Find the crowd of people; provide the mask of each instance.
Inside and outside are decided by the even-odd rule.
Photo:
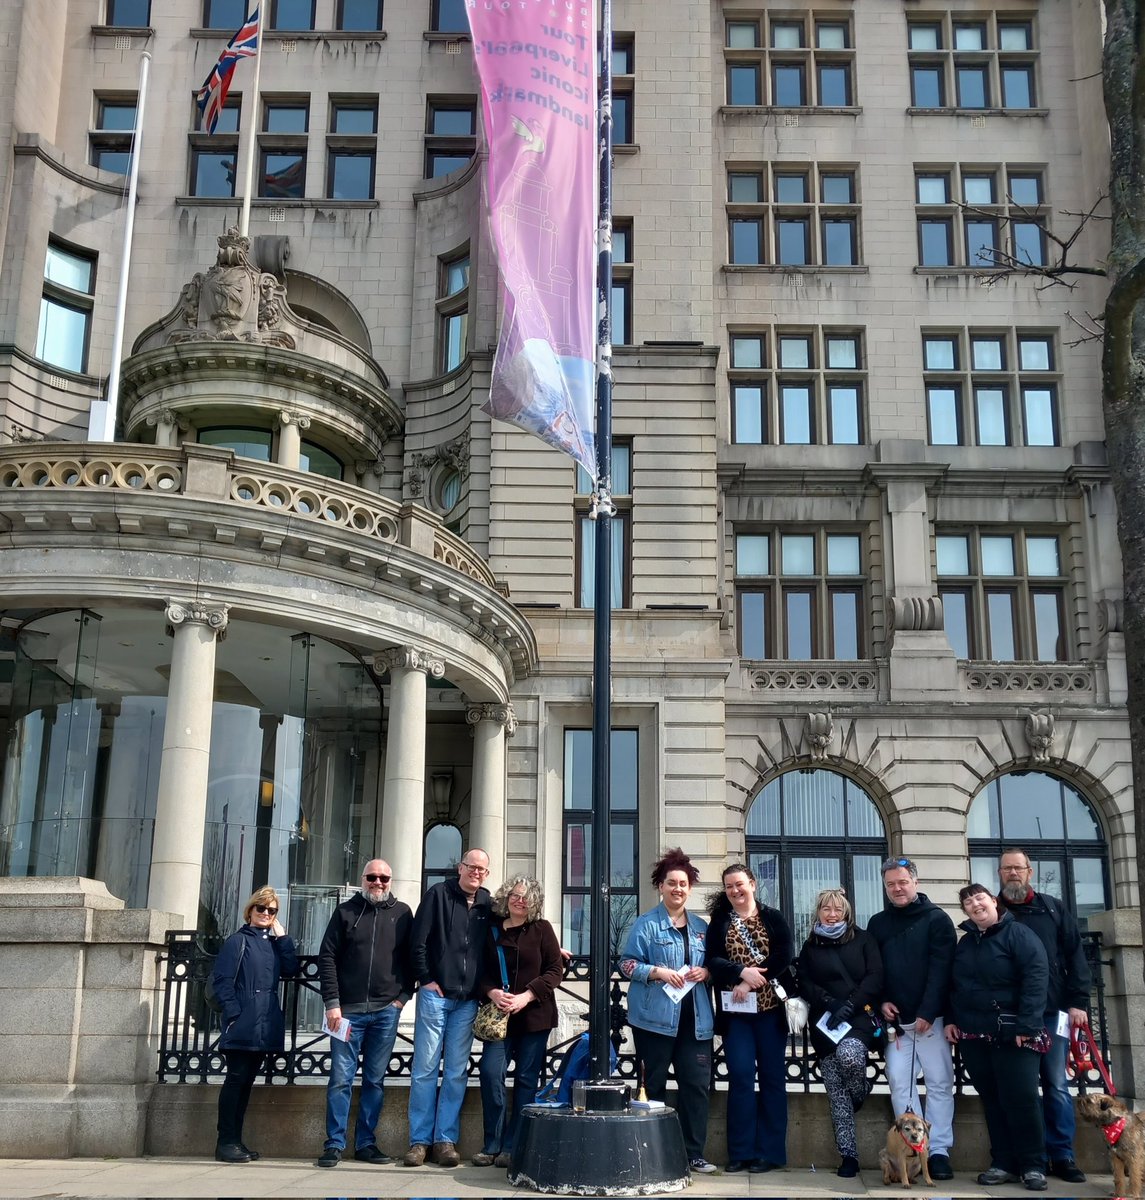
[[[657,860],[650,875],[660,901],[632,924],[618,965],[629,982],[628,1007],[640,1085],[650,1101],[665,1101],[670,1071],[675,1080],[675,1106],[691,1171],[705,1175],[719,1169],[705,1158],[715,1035],[722,1037],[728,1074],[726,1172],[763,1173],[787,1164],[786,1057],[792,999],[801,997],[820,1077],[826,1090],[842,1178],[856,1177],[860,1168],[855,1116],[871,1092],[870,1054],[883,1055],[894,1115],[924,1114],[930,1126],[929,1171],[934,1181],[953,1179],[954,1045],[982,1102],[991,1162],[977,1177],[984,1186],[1021,1181],[1028,1190],[1046,1190],[1047,1171],[1070,1183],[1086,1180],[1074,1157],[1075,1122],[1066,1076],[1069,1029],[1085,1023],[1091,981],[1077,923],[1058,899],[1033,890],[1031,861],[1020,848],[1001,855],[997,893],[977,882],[961,889],[961,939],[950,917],[919,890],[917,866],[907,858],[889,858],[881,867],[887,905],[861,929],[843,888],[827,888],[816,897],[809,934],[797,953],[784,915],[760,901],[753,872],[741,862],[726,866],[705,920],[687,905],[700,873],[685,852],[674,848]],[[334,910],[320,945],[319,980],[331,1043],[325,1143],[316,1165],[335,1168],[347,1151],[351,1089],[360,1065],[361,1081],[353,1144],[354,1160],[383,1166],[399,1161],[378,1147],[376,1133],[401,1010],[416,995],[405,1166],[458,1166],[461,1113],[479,1003],[490,1005],[505,1026],[503,1038],[485,1042],[479,1063],[484,1138],[474,1165],[509,1167],[523,1107],[536,1100],[564,966],[558,935],[542,914],[545,899],[539,881],[518,873],[489,894],[489,855],[475,847],[462,856],[456,875],[428,889],[415,911],[391,894],[391,866],[379,858],[365,864],[359,892]],[[243,1117],[264,1057],[282,1050],[286,1028],[278,999],[278,981],[299,971],[295,945],[279,921],[277,893],[264,886],[246,904],[243,927],[225,942],[210,980],[221,1011],[226,1077],[219,1096],[217,1160],[240,1164],[260,1157],[242,1141]]]

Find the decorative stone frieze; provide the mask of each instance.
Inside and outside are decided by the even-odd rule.
[[[168,600],[165,609],[168,636],[173,636],[175,627],[190,623],[201,623],[215,631],[220,641],[224,639],[228,621],[229,606],[198,601],[183,602],[176,600]]]
[[[1033,762],[1044,763],[1051,759],[1055,734],[1055,718],[1052,712],[1045,710],[1027,710],[1024,731]]]
[[[505,704],[484,702],[467,705],[465,712],[467,724],[474,726],[483,721],[491,721],[504,726],[506,735],[512,737],[516,731],[518,724],[512,704]]]
[[[380,674],[394,669],[401,669],[421,671],[436,679],[444,678],[445,664],[443,660],[433,658],[423,650],[410,646],[400,646],[381,651],[374,655],[374,670]]]
[[[966,690],[973,692],[1037,692],[1086,694],[1094,692],[1095,678],[1092,668],[1082,666],[1059,665],[1051,667],[1011,666],[963,667]]]
[[[797,668],[773,668],[754,671],[750,676],[751,686],[754,690],[765,691],[876,691],[878,687],[878,672],[876,668],[859,665],[847,667],[830,666]]]
[[[805,736],[811,758],[815,762],[820,763],[826,760],[831,742],[835,731],[832,715],[828,712],[809,712],[806,719]]]
[[[942,599],[936,595],[927,597],[897,597],[892,599],[889,610],[891,627],[897,631],[932,631],[944,629]]]

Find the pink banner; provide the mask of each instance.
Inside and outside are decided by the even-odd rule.
[[[488,413],[528,430],[580,462],[595,479],[594,412],[596,333],[595,239],[597,135],[596,104],[596,43],[593,0],[466,0],[482,94],[488,150],[486,188],[493,237],[504,292],[501,334],[494,361]]]

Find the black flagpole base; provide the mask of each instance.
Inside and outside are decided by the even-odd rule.
[[[508,1172],[509,1182],[541,1192],[575,1195],[641,1196],[681,1191],[691,1184],[688,1161],[677,1117],[673,1109],[574,1113],[570,1107],[525,1106],[521,1114],[521,1123]]]

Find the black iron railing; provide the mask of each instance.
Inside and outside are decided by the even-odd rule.
[[[223,1079],[226,1060],[218,1048],[220,1017],[205,1004],[204,987],[215,958],[192,931],[172,931],[163,954],[163,1020],[157,1077],[159,1082],[202,1083]],[[301,956],[299,977],[283,981],[281,995],[287,1025],[286,1048],[267,1060],[261,1080],[269,1084],[325,1082],[330,1072],[329,1038],[320,1032],[322,1010],[316,956]],[[617,1074],[635,1085],[638,1075],[634,1056],[625,1046],[627,980],[614,970],[610,985],[610,1029],[619,1059]],[[789,1090],[808,1091],[822,1083],[816,1058],[805,1033],[789,1038],[785,1071]],[[1084,934],[1094,985],[1091,1008],[1093,1030],[1107,1064],[1109,1055],[1102,967],[1112,965],[1101,957],[1100,934]],[[576,1016],[587,1025],[589,958],[577,957],[569,961],[559,995],[566,1007],[577,1006]],[[413,1047],[408,1034],[400,1028],[387,1077],[409,1079]],[[541,1082],[556,1072],[565,1053],[580,1035],[581,1029],[549,1048]],[[1072,1083],[1077,1091],[1100,1089],[1101,1082],[1097,1070]],[[721,1045],[715,1052],[715,1081],[726,1084],[727,1072]],[[868,1070],[875,1084],[885,1084],[885,1067],[873,1056]],[[960,1093],[967,1084],[956,1053],[956,1088]],[[469,1076],[476,1077],[480,1049],[470,1056]]]

